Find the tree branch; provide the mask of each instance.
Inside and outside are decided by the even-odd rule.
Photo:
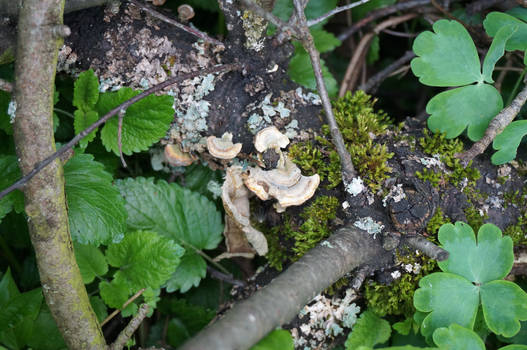
[[[142,322],[146,316],[149,310],[149,304],[142,304],[139,309],[136,315],[132,319],[129,323],[118,336],[114,343],[110,345],[109,350],[122,350],[126,343],[137,329]]]
[[[359,90],[362,90],[368,93],[374,93],[380,84],[387,78],[395,71],[410,61],[415,55],[413,51],[407,51],[404,55],[376,74],[369,79],[366,83],[359,86]]]
[[[377,268],[391,261],[392,255],[381,247],[380,240],[373,240],[370,235],[354,227],[345,227],[338,230],[328,239],[309,251],[305,255],[277,277],[269,284],[258,291],[248,299],[235,305],[225,316],[203,330],[182,346],[179,350],[208,349],[222,350],[233,349],[247,349],[272,330],[294,318],[302,307],[323,290],[350,271],[364,264],[370,264]],[[236,328],[236,332],[231,331]]]
[[[68,13],[78,11],[80,10],[107,4],[107,3],[116,0],[66,0],[64,8],[64,13]],[[23,0],[0,0],[0,14],[8,16],[17,16]]]
[[[505,108],[491,121],[482,138],[478,142],[474,143],[470,149],[462,153],[456,154],[456,157],[460,159],[465,167],[469,162],[477,156],[485,151],[485,150],[499,133],[508,125],[513,121],[527,100],[527,84],[524,87],[513,100],[510,105]]]
[[[91,307],[85,287],[73,252],[65,200],[63,170],[61,162],[55,157],[49,166],[27,183],[24,189],[26,211],[31,241],[34,247],[43,293],[52,315],[69,349],[102,349],[107,346],[97,319]],[[53,99],[55,72],[59,48],[62,43],[62,38],[57,37],[54,28],[62,25],[63,0],[26,0],[20,10],[18,29],[14,95],[17,106],[13,129],[17,154],[21,171],[25,175],[45,158],[55,152],[55,143],[53,135]]]
[[[232,71],[240,68],[240,64],[224,64],[226,65],[217,66],[173,77],[139,94],[124,102],[110,111],[94,123],[77,135],[60,149],[38,163],[19,180],[12,185],[0,192],[0,199],[13,191],[22,187],[33,177],[58,157],[73,147],[82,139],[87,136],[90,132],[94,130],[118,113],[122,109],[126,109],[134,103],[173,84],[198,76],[213,73]]]

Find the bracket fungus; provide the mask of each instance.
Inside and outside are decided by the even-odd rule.
[[[187,166],[191,164],[196,160],[188,153],[182,151],[179,145],[175,144],[167,144],[164,151],[165,157],[168,163],[173,166]]]
[[[207,148],[209,152],[213,157],[221,159],[229,160],[235,158],[241,150],[243,144],[239,143],[233,144],[232,139],[233,135],[227,132],[223,134],[221,138],[218,138],[214,136],[209,136],[207,139]]]
[[[263,233],[252,227],[250,223],[250,215],[249,192],[245,186],[242,179],[242,167],[238,166],[230,166],[226,172],[226,177],[222,189],[222,199],[226,214],[226,227],[224,233],[226,237],[229,256],[246,256],[252,253],[250,248],[247,244],[243,245],[243,237],[239,236],[239,229],[244,233],[247,240],[259,255],[263,255],[267,254],[268,248],[267,241]]]
[[[289,143],[289,138],[285,135],[280,132],[275,126],[271,126],[261,130],[256,134],[255,139],[254,145],[257,151],[261,153],[265,152],[267,149],[274,148],[278,153],[281,148],[285,148]]]

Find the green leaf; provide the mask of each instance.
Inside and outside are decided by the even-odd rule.
[[[380,54],[380,40],[378,35],[375,35],[372,40],[371,43],[370,47],[368,51],[366,59],[368,64],[371,65],[377,61],[379,60]]]
[[[494,38],[488,52],[485,57],[483,65],[483,72],[484,80],[489,83],[493,83],[492,75],[496,62],[503,56],[505,48],[507,41],[517,30],[519,26],[513,25],[508,25],[499,29]]]
[[[8,187],[21,177],[21,173],[18,167],[16,156],[4,155],[0,155],[0,169],[2,169],[2,175],[0,178],[0,191]],[[23,208],[24,199],[21,190],[15,190],[0,200],[0,222],[15,206],[15,210],[19,207]],[[21,210],[17,210],[18,213]]]
[[[34,349],[43,350],[52,350],[67,349],[63,339],[47,306],[43,306],[33,326],[33,332],[30,339],[28,341],[28,345]]]
[[[116,185],[125,199],[128,213],[128,226],[133,229],[140,230],[150,230],[166,236],[185,246],[189,245],[197,249],[215,249],[222,239],[223,228],[221,215],[214,203],[205,197],[173,183],[169,184],[161,180],[155,183],[153,178],[132,178],[116,181]]]
[[[9,300],[14,298],[21,294],[17,287],[11,273],[9,267],[5,273],[4,273],[0,282],[0,305],[6,305],[9,301]]]
[[[527,350],[527,345],[521,345],[513,344],[515,345],[509,345],[501,348],[498,350]]]
[[[176,348],[183,344],[185,341],[191,337],[189,332],[187,328],[183,322],[176,318],[172,318],[168,324],[167,329],[167,341],[172,347]]]
[[[506,163],[516,158],[517,150],[524,136],[527,135],[527,120],[518,120],[511,123],[499,134],[495,138],[493,142],[493,148],[498,150],[491,158],[492,164],[498,165]]]
[[[427,113],[431,114],[428,120],[428,127],[434,132],[439,132],[446,133],[446,138],[453,138],[459,136],[468,126],[468,136],[473,142],[481,139],[491,119],[503,109],[503,102],[500,94],[493,86],[486,84],[478,84],[461,87],[451,90],[445,91],[433,97],[428,103],[426,109]]]
[[[520,324],[519,320],[527,321],[527,294],[516,284],[509,281],[498,280],[487,283],[481,286],[480,293],[483,312],[487,325],[492,332],[507,337],[511,337],[518,333],[520,329]]]
[[[460,86],[482,81],[481,66],[475,45],[465,28],[459,23],[455,21],[443,20],[439,20],[433,24],[434,33],[427,31],[420,34],[415,40],[413,46],[413,50],[418,57],[413,59],[411,63],[412,70],[422,84],[441,87]]]
[[[202,279],[206,276],[206,263],[203,258],[193,251],[187,250],[181,260],[180,264],[173,275],[167,282],[166,289],[168,293],[178,290],[182,293],[184,293],[194,286],[197,287]]]
[[[73,105],[78,108],[85,112],[92,110],[96,104],[99,98],[99,85],[98,80],[92,69],[82,72],[78,77],[74,84]]]
[[[119,243],[110,244],[106,252],[107,261],[110,265],[120,268],[114,276],[124,278],[133,290],[137,290],[148,287],[152,289],[156,289],[166,282],[175,271],[185,250],[172,240],[160,235],[155,232],[145,231],[136,231],[131,233],[126,234],[123,240]]]
[[[452,323],[456,323],[465,327],[472,328],[474,324],[479,303],[479,299],[478,288],[465,278],[454,274],[446,273],[433,273],[426,276],[419,281],[419,289],[416,290],[414,296],[414,305],[417,310],[424,312],[430,312],[425,318],[421,326],[421,333],[427,338],[431,336],[435,329],[448,326]]]
[[[96,315],[99,322],[102,322],[108,315],[107,308],[105,304],[102,299],[98,296],[91,296],[90,299],[90,303]]]
[[[437,263],[443,271],[456,274],[464,277],[468,280],[477,284],[481,284],[491,281],[504,278],[511,270],[514,258],[512,247],[513,247],[512,239],[508,236],[503,237],[499,228],[491,224],[485,224],[479,229],[477,242],[473,231],[471,227],[465,223],[457,221],[455,225],[449,224],[442,225],[439,231],[438,236],[443,248],[449,252],[449,259]]]
[[[491,12],[486,17],[483,24],[486,31],[489,36],[494,37],[500,29],[508,25],[518,26],[517,31],[512,35],[505,45],[505,49],[508,51],[518,50],[525,51],[527,48],[527,23],[524,22],[508,14],[500,12]]]
[[[132,293],[137,291],[132,291],[126,280],[118,276],[111,281],[112,282],[102,281],[99,284],[99,292],[101,297],[104,301],[109,307],[118,309],[122,307]]]
[[[96,276],[101,276],[105,275],[108,271],[108,265],[105,258],[104,254],[96,247],[91,245],[83,245],[78,243],[74,243],[74,249],[76,260],[80,270],[84,284],[88,284],[92,282]]]
[[[42,303],[43,297],[41,287],[28,292],[16,295],[10,298],[7,303],[1,303],[0,307],[2,311],[0,314],[0,332],[5,330],[8,328],[13,328],[20,324],[26,318],[33,320],[37,317]]]
[[[315,46],[319,53],[323,53],[328,52],[334,49],[339,46],[340,46],[341,42],[331,33],[321,29],[316,30],[312,30],[310,31],[313,37]]]
[[[272,331],[251,348],[251,350],[274,350],[278,349],[283,350],[294,350],[294,343],[290,332],[286,330],[279,329]]]
[[[85,112],[79,109],[74,112],[74,126],[75,134],[78,134],[85,129],[98,120],[99,116],[97,112],[92,110]],[[91,132],[85,137],[80,141],[80,145],[82,148],[86,148],[89,142],[90,142],[94,139],[96,135],[97,129]]]
[[[361,314],[361,315],[348,337],[345,344],[347,350],[352,350],[362,346],[372,347],[378,344],[381,344],[385,342],[390,338],[391,330],[389,323],[387,321],[380,318],[374,313],[368,310]]]
[[[215,316],[216,312],[213,310],[189,303],[186,299],[179,299],[166,297],[160,302],[159,309],[163,314],[177,317],[185,326],[191,336],[195,334],[205,327]]]
[[[174,110],[172,106],[174,102],[173,97],[166,95],[161,96],[149,95],[149,96],[131,105],[126,111],[122,124],[122,152],[127,155],[146,150],[165,135],[170,125],[174,118]],[[101,95],[95,109],[102,115],[140,93],[136,91],[129,88],[122,88],[115,92],[108,92]],[[116,116],[106,122],[101,131],[101,140],[108,151],[113,151],[117,156],[119,153],[117,134],[118,130],[118,117]]]
[[[304,50],[304,53],[294,55],[289,63],[288,74],[292,80],[301,85],[312,90],[316,90],[317,88],[315,76],[312,68],[310,59],[308,54]],[[336,81],[327,68],[323,59],[320,59],[325,84],[330,96],[336,96],[338,89]]]
[[[65,185],[71,234],[74,241],[83,244],[92,244],[96,246],[120,241],[126,228],[126,213],[123,200],[119,193],[119,190],[112,185],[113,178],[104,168],[102,164],[93,160],[93,156],[88,154],[77,154],[64,165]]]
[[[457,350],[461,349],[466,350],[485,350],[485,345],[479,336],[474,332],[457,324],[452,324],[447,328],[440,328],[435,331],[433,335],[433,339],[437,346],[442,350]]]

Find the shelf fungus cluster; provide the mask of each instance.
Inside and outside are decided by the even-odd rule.
[[[209,136],[207,139],[207,148],[209,152],[213,157],[221,159],[228,160],[235,158],[241,150],[243,144],[239,143],[233,144],[232,139],[233,135],[227,132],[223,134],[221,138],[218,138],[214,136]]]
[[[244,233],[255,252],[260,255],[265,255],[268,249],[265,237],[262,233],[251,226],[250,221],[249,196],[252,192],[262,200],[277,199],[275,206],[277,212],[283,212],[287,207],[300,205],[312,197],[320,182],[320,178],[318,174],[308,177],[301,174],[300,170],[282,151],[289,143],[289,139],[273,126],[260,130],[255,138],[255,147],[259,154],[260,160],[266,152],[271,151],[277,154],[278,160],[269,171],[257,166],[249,167],[244,171],[242,167],[236,165],[228,168],[226,178],[222,188],[222,198],[226,213],[226,232],[228,250],[231,256],[248,253],[246,248],[230,246],[229,241],[234,237],[238,237],[240,231]]]

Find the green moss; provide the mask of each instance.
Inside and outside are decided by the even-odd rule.
[[[427,234],[429,239],[437,243],[437,236],[439,229],[443,224],[450,223],[451,221],[448,217],[444,216],[442,209],[438,207],[435,212],[433,216],[432,216],[427,224],[426,229]]]
[[[474,232],[478,232],[479,229],[484,223],[488,218],[488,215],[486,214],[481,215],[478,209],[471,205],[468,206],[468,207],[464,209],[464,212],[467,219],[467,223],[471,226],[474,231]]]
[[[514,246],[523,245],[527,245],[527,213],[524,213],[524,215],[520,216],[517,220],[516,224],[508,226],[503,233],[506,235],[510,236],[513,242]]]
[[[443,174],[427,168],[424,168],[422,172],[420,171],[416,171],[415,173],[416,177],[424,181],[429,181],[432,186],[437,187],[439,186],[443,179]]]
[[[356,169],[363,180],[374,191],[380,189],[384,180],[388,177],[391,168],[386,165],[388,159],[392,158],[394,153],[389,153],[386,146],[372,140],[372,137],[382,135],[392,123],[389,117],[382,111],[374,111],[374,105],[376,101],[362,91],[358,91],[354,94],[348,93],[343,97],[333,102],[333,109],[336,120]],[[341,181],[340,160],[331,141],[329,126],[325,125],[321,128],[325,137],[316,137],[316,146],[309,143],[300,143],[290,146],[289,153],[290,158],[309,175],[316,173],[320,175],[322,180],[327,180],[326,188],[330,189],[336,187]]]
[[[386,285],[375,282],[368,283],[365,287],[365,297],[368,304],[368,308],[377,314],[382,317],[388,315],[403,315],[407,317],[411,316],[415,311],[413,304],[413,296],[415,291],[418,287],[418,283],[421,278],[432,271],[436,268],[436,262],[422,255],[412,254],[397,257],[401,265],[412,264],[417,263],[422,267],[418,274],[408,273],[403,273],[401,277],[390,284]]]
[[[424,137],[419,138],[419,142],[424,152],[432,156],[438,154],[440,155],[440,160],[448,167],[452,170],[450,174],[444,174],[443,182],[458,186],[466,177],[468,180],[468,186],[475,186],[476,182],[480,177],[480,172],[476,169],[471,167],[472,161],[465,168],[461,163],[459,159],[455,157],[455,154],[463,151],[463,143],[458,139],[446,139],[445,134],[431,134],[426,128],[424,131]],[[424,172],[417,176],[425,180],[431,180],[435,181],[437,177],[433,177],[429,174],[424,174]],[[440,183],[430,181],[436,188]]]
[[[336,197],[326,196],[318,196],[313,203],[304,209],[300,216],[304,221],[299,227],[295,228],[292,225],[293,219],[285,213],[284,218],[284,224],[270,229],[266,235],[268,242],[269,250],[266,256],[270,265],[278,270],[282,270],[284,264],[287,260],[292,261],[296,261],[319,242],[330,235],[329,222],[336,217],[336,211],[338,207],[338,201]],[[288,246],[293,253],[292,257],[287,255]]]

